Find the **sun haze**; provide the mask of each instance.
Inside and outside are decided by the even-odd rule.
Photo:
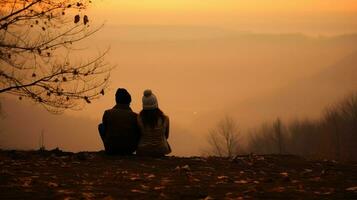
[[[2,104],[6,117],[0,121],[4,136],[0,138],[0,145],[9,148],[37,148],[39,134],[43,129],[46,134],[46,144],[49,148],[58,146],[66,150],[76,151],[104,149],[96,130],[105,110],[113,107],[115,91],[120,87],[126,88],[132,96],[132,109],[136,112],[140,112],[142,108],[141,98],[145,89],[152,89],[158,99],[160,108],[169,116],[172,124],[169,142],[172,144],[173,155],[200,155],[206,143],[207,134],[226,114],[235,119],[243,135],[249,135],[250,131],[265,122],[281,117],[283,122],[298,118],[307,118],[318,119],[326,107],[357,89],[357,0],[139,0],[98,0],[93,2],[89,9],[80,11],[88,16],[91,28],[104,23],[104,27],[89,38],[75,46],[82,51],[72,51],[71,55],[85,60],[109,47],[111,48],[104,61],[116,66],[111,75],[109,88],[105,90],[105,95],[89,104],[81,111],[68,110],[62,116],[53,116],[38,106],[6,96]],[[18,122],[25,124],[19,128]]]

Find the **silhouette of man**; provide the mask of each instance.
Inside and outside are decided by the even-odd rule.
[[[102,124],[99,124],[98,129],[105,148],[105,152],[108,154],[129,155],[133,154],[136,150],[140,137],[140,133],[139,128],[137,122],[137,114],[130,109],[131,97],[127,90],[120,87],[115,94],[116,104],[113,108],[105,111],[102,120]]]

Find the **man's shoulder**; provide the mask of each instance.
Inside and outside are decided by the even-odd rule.
[[[104,114],[109,114],[107,113],[113,112],[113,108],[109,109],[108,109],[104,111]]]
[[[122,109],[113,108],[105,110],[104,114],[106,113],[110,114],[108,113],[126,113],[130,115],[132,115],[136,117],[138,114],[130,109]]]
[[[104,116],[110,116],[117,112],[117,109],[113,108],[111,108],[104,111]]]

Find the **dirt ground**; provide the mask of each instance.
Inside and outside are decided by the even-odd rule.
[[[104,199],[108,200],[115,199],[248,199],[357,199],[357,163],[339,163],[335,161],[311,161],[296,156],[284,155],[266,155],[262,156],[252,155],[236,157],[235,159],[217,158],[212,157],[208,158],[195,157],[187,158],[176,157],[154,158],[147,158],[131,156],[109,156],[101,152],[85,152],[77,153],[63,152],[57,149],[50,151],[0,151],[0,199]]]

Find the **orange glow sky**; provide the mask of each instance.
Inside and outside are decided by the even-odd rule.
[[[220,27],[246,31],[265,32],[298,32],[318,34],[331,34],[353,32],[357,30],[357,0],[204,0],[144,0],[140,1],[124,0],[103,0],[101,1],[95,1],[92,10],[95,14],[107,20],[107,24],[125,25],[186,25],[216,26]]]
[[[97,4],[102,4],[103,8],[111,10],[112,9],[123,11],[161,11],[171,11],[175,12],[180,11],[207,12],[225,12],[229,11],[236,12],[236,11],[243,12],[299,12],[303,11],[326,12],[335,11],[339,12],[356,11],[357,5],[356,0],[292,0],[288,1],[284,0],[204,0],[206,1],[198,0],[144,0],[140,1],[122,0],[104,0],[99,2],[94,2]]]

